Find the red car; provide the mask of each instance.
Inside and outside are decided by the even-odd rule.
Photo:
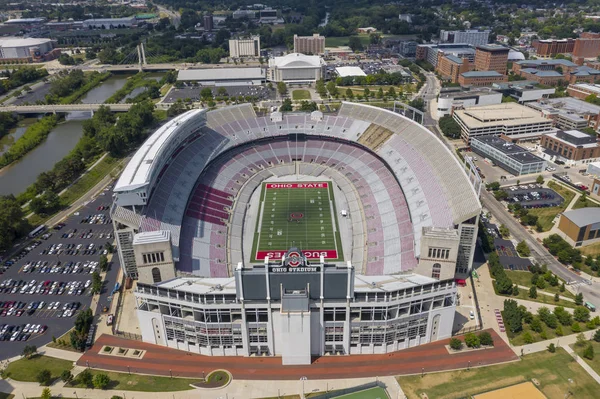
[[[16,316],[19,317],[25,312],[21,309],[19,310],[15,313]]]

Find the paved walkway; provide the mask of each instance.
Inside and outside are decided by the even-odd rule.
[[[240,357],[204,356],[151,344],[105,335],[99,337],[93,347],[80,358],[76,364],[93,368],[124,372],[130,367],[131,372],[167,376],[172,372],[172,376],[197,378],[215,369],[227,369],[235,379],[254,380],[295,380],[303,376],[313,379],[328,379],[362,377],[389,376],[421,373],[424,368],[425,372],[450,370],[465,367],[468,363],[481,366],[516,360],[519,358],[493,330],[489,330],[494,339],[495,347],[490,349],[451,354],[446,349],[449,339],[438,341],[388,354],[377,355],[327,356],[317,358],[311,365],[301,366],[282,366],[280,357]],[[144,359],[132,359],[98,354],[104,345],[146,350]]]
[[[537,292],[539,294],[547,296],[553,297],[556,295],[554,294],[549,292],[543,291],[538,289]],[[575,302],[574,299],[569,298],[559,294],[561,300],[569,301],[571,302]],[[528,292],[529,291],[531,287],[524,286],[520,285],[518,285],[519,288],[527,291]]]
[[[600,376],[582,359],[577,355],[571,347],[563,345],[563,348],[581,365],[584,369],[596,382],[600,384]]]

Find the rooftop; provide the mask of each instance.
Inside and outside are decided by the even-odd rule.
[[[546,103],[549,103],[558,108],[575,111],[575,112],[580,113],[600,114],[600,106],[592,104],[582,100],[572,97],[564,97],[560,98],[546,99],[542,100]]]
[[[452,55],[446,55],[446,58],[451,61],[458,64],[462,64],[463,63],[463,59],[459,57]]]
[[[500,77],[505,76],[496,71],[468,71],[470,72],[465,72],[461,74],[462,76],[466,78],[485,77]]]
[[[583,148],[594,148],[598,147],[598,142],[596,141],[596,137],[587,134],[576,130],[571,130],[567,131],[558,131],[554,133],[548,133],[543,135],[548,136],[552,138],[565,144],[572,147]]]
[[[257,79],[261,80],[265,79],[266,75],[265,69],[261,68],[209,68],[205,69],[185,69],[178,72],[177,80],[182,81],[213,81],[236,79],[256,80]]]
[[[142,232],[135,235],[133,241],[133,245],[139,245],[156,243],[161,242],[168,242],[171,236],[170,231],[166,230],[160,230],[156,231]]]
[[[503,104],[480,106],[470,107],[464,110],[457,110],[453,113],[463,121],[469,128],[473,128],[489,126],[509,126],[525,124],[533,124],[537,123],[548,124],[550,130],[551,121],[545,118],[536,111],[528,107],[520,105],[516,103],[501,103]]]
[[[440,94],[439,98],[450,98],[457,99],[468,98],[472,98],[477,96],[494,95],[500,95],[502,94],[490,88],[479,88],[478,90],[462,91],[449,92]]]
[[[600,93],[600,85],[598,84],[585,83],[582,83],[578,84],[574,84],[569,86],[575,89],[579,89],[591,92],[592,93],[596,93],[596,94]]]
[[[32,38],[10,37],[2,37],[0,40],[0,47],[6,48],[15,47],[21,47],[36,46],[47,43],[53,40],[46,38]]]
[[[577,64],[567,60],[563,59],[539,59],[535,60],[528,60],[518,61],[517,64],[522,65],[530,65],[534,66],[549,65],[558,66],[573,67],[577,67]]]
[[[314,68],[319,67],[324,65],[325,63],[321,57],[317,56],[312,56],[306,55],[299,53],[293,53],[280,57],[276,57],[269,59],[269,67],[288,68]]]
[[[515,144],[506,141],[495,136],[483,136],[479,137],[475,137],[471,139],[471,143],[476,142],[474,141],[480,142],[492,147],[512,159],[522,164],[526,164],[543,162],[543,159],[532,154],[526,149]]]
[[[504,46],[492,44],[488,44],[486,45],[479,45],[475,48],[480,49],[492,52],[504,52],[508,53],[510,50],[509,48]]]
[[[565,217],[579,227],[583,227],[591,224],[600,223],[600,208],[596,207],[588,207],[574,210],[570,210],[563,213],[562,217]]]
[[[337,73],[340,77],[359,76],[366,76],[366,74],[360,67],[354,66],[346,66],[342,67],[338,67],[335,69]]]

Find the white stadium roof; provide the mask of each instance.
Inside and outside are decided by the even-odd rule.
[[[178,116],[155,131],[142,145],[137,151],[127,165],[117,182],[114,189],[116,191],[130,191],[144,186],[149,184],[150,176],[155,158],[165,144],[166,145],[181,124],[200,113],[205,111],[201,109],[195,109]]]
[[[280,57],[276,57],[269,59],[269,67],[286,68],[313,68],[320,67],[326,63],[318,56],[312,56],[306,55],[299,53],[293,53]]]
[[[346,66],[342,67],[338,67],[336,68],[336,72],[340,77],[361,76],[367,76],[365,72],[359,67],[355,66]]]
[[[31,38],[9,37],[0,38],[0,47],[4,48],[25,47],[29,47],[38,46],[52,41],[51,39],[43,38]]]
[[[259,79],[265,79],[266,76],[265,69],[261,68],[211,68],[209,69],[188,69],[179,71],[177,80],[182,81],[216,81],[242,79],[250,80]]]

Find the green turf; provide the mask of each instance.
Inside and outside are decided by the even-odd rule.
[[[52,357],[38,355],[28,359],[23,358],[10,363],[5,370],[5,375],[7,375],[11,378],[18,381],[33,382],[37,382],[37,376],[40,371],[46,369],[50,371],[54,380],[60,377],[61,373],[65,370],[71,370],[73,367],[73,362]]]
[[[353,393],[340,396],[333,396],[333,398],[338,399],[385,399],[389,398],[386,391],[382,388],[378,387],[368,389],[364,390]]]
[[[310,100],[311,98],[310,92],[307,90],[294,90],[292,93],[292,98],[295,100]]]
[[[303,251],[314,250],[337,250],[338,258],[329,260],[343,260],[342,251],[337,224],[335,204],[331,182],[327,182],[328,188],[288,188],[266,189],[268,182],[262,185],[259,219],[257,223],[252,255],[253,261],[257,260],[256,255],[257,251],[284,252],[292,247],[296,247]],[[301,215],[301,217],[296,219],[292,218],[292,214]],[[281,185],[285,182],[276,182]]]

